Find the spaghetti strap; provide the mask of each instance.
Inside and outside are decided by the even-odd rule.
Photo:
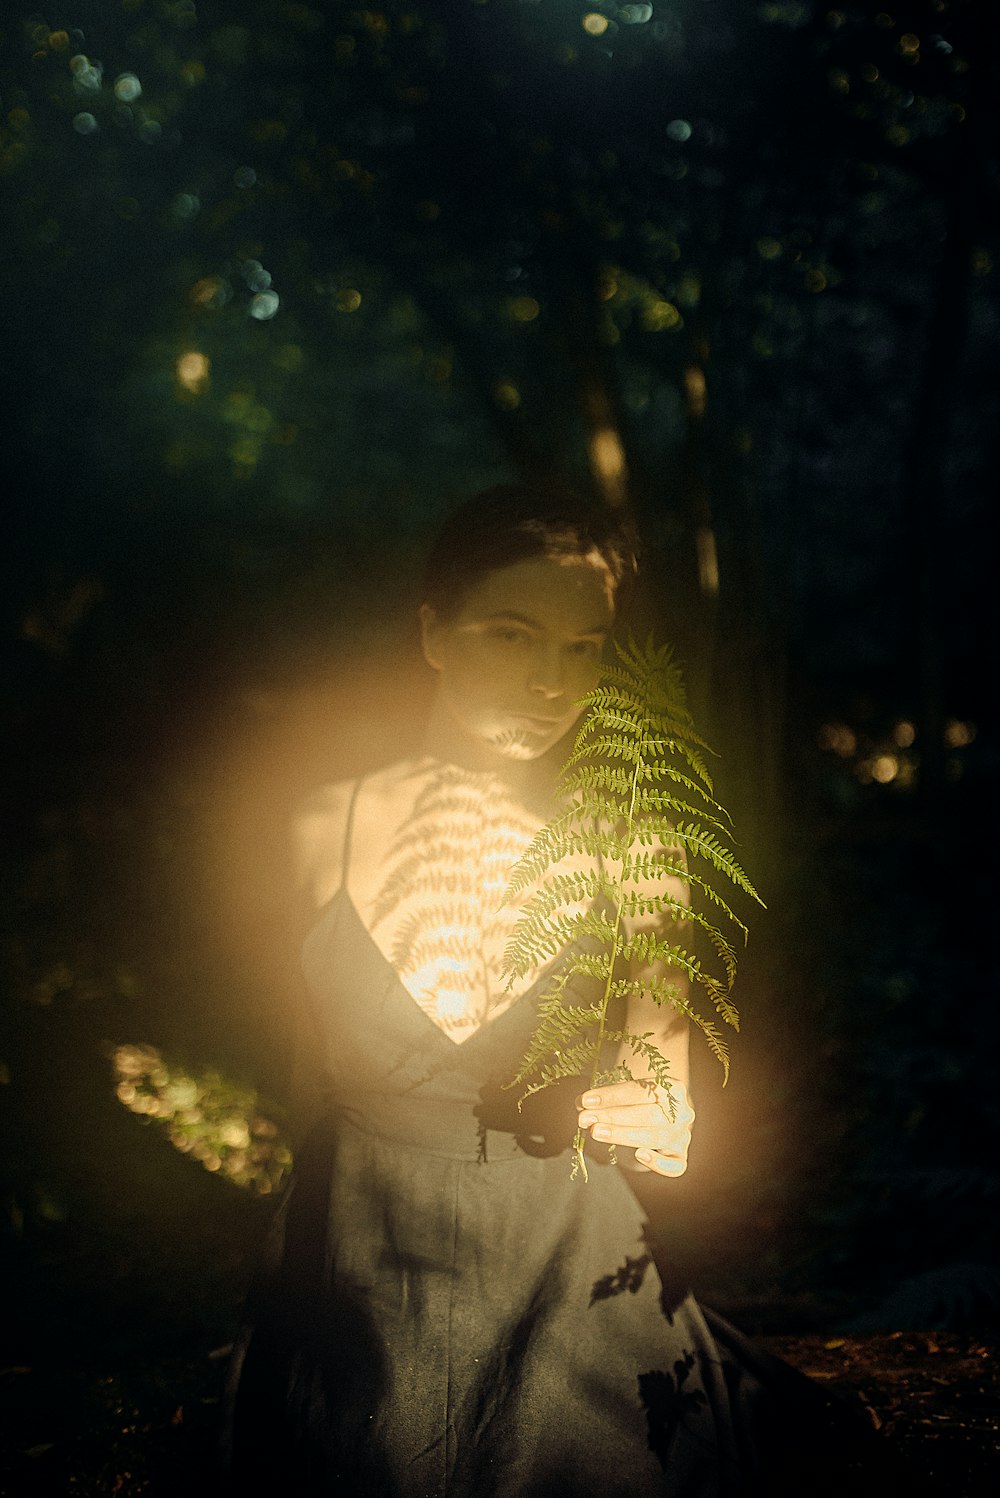
[[[363,782],[363,777],[359,777],[354,784],[349,802],[345,826],[341,865],[341,888],[346,887],[351,855],[353,832],[356,804],[361,786]]]

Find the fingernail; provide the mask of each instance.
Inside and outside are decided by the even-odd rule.
[[[636,1151],[636,1157],[642,1164],[650,1164],[652,1161],[652,1154],[650,1150],[641,1149]]]
[[[596,1115],[592,1113],[581,1113],[579,1119],[580,1126],[584,1128],[588,1127],[596,1122]]]
[[[601,1100],[601,1095],[595,1092],[591,1092],[584,1095],[582,1101],[584,1107],[592,1108],[600,1106]]]
[[[603,1125],[599,1125],[593,1128],[593,1137],[596,1139],[605,1139],[609,1138],[611,1131],[610,1127]]]

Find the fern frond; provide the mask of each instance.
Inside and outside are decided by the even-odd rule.
[[[675,767],[667,763],[655,763],[648,760],[643,767],[643,779],[655,784],[665,779],[684,786],[686,790],[704,797],[707,802],[721,812],[723,808],[710,797],[711,783],[702,784],[699,780],[693,780]]]
[[[550,837],[544,828],[510,872],[506,899],[521,892],[531,884],[553,864],[571,856],[584,854],[594,859],[610,860],[623,858],[628,846],[613,834],[591,827],[578,827],[562,831],[559,835]]]
[[[518,1100],[519,1110],[526,1098],[565,1078],[578,1077],[585,1072],[592,1058],[592,1044],[588,1041],[582,1041],[557,1054],[554,1060],[547,1062],[538,1069],[534,1081],[527,1081],[532,1072],[523,1071],[514,1079],[517,1085],[526,1084]]]
[[[718,1031],[713,1022],[705,1019],[702,1015],[692,1008],[688,1016],[704,1035],[712,1052],[723,1068],[723,1080],[724,1084],[728,1081],[730,1069],[730,1059],[728,1047],[724,1038]]]
[[[562,778],[557,789],[560,794],[567,797],[586,796],[591,793],[612,792],[611,796],[604,795],[603,799],[610,815],[616,818],[620,813],[620,799],[629,793],[634,777],[633,772],[612,764],[599,763],[585,765],[573,769]]]
[[[529,917],[546,914],[564,904],[571,904],[584,901],[592,901],[602,894],[614,897],[618,884],[602,867],[591,870],[579,870],[551,875],[522,905],[522,915]]]
[[[679,755],[695,773],[710,794],[713,789],[713,782],[707,767],[697,747],[685,737],[664,737],[656,742],[655,752],[660,755],[673,754]],[[651,758],[645,761],[643,773],[650,778],[655,778],[656,764]]]
[[[542,915],[530,916],[522,915],[505,949],[502,967],[514,978],[522,977],[539,964],[538,955],[554,956],[568,944],[589,936],[606,945],[614,944],[616,933],[615,924],[597,910],[592,909],[577,915],[564,916]]]
[[[676,1117],[676,1101],[672,1089],[678,1079],[672,1076],[669,1064],[655,1045],[650,1042],[650,1032],[640,1035],[623,1028],[609,1033],[608,1038],[627,1045],[635,1056],[641,1057],[646,1063],[651,1077],[657,1086],[663,1089],[666,1094],[666,1109],[672,1122]]]
[[[538,1026],[512,1085],[519,1084],[539,1071],[551,1057],[559,1058],[576,1044],[582,1032],[600,1022],[601,1012],[598,1005],[582,1006],[567,1005],[557,996],[549,995],[542,1001]]]
[[[697,806],[667,792],[661,791],[648,782],[636,787],[635,805],[637,813],[648,811],[671,813],[685,812],[694,817],[699,817],[707,821],[721,832],[727,832],[722,817],[728,814],[708,797],[702,798],[707,805]],[[719,813],[718,817],[712,809],[717,807]]]
[[[627,1026],[609,1027],[609,1003],[651,1000],[676,1011],[700,1029],[728,1078],[729,1051],[713,1017],[707,1017],[693,1000],[697,993],[724,1023],[738,1029],[739,1016],[732,999],[737,964],[733,945],[715,923],[722,914],[746,936],[747,929],[716,885],[722,881],[763,904],[751,881],[723,841],[732,819],[716,797],[706,759],[713,751],[697,733],[687,707],[682,678],[669,647],[629,642],[615,645],[615,659],[603,667],[598,684],[580,701],[584,714],[558,784],[564,810],[538,833],[512,870],[506,900],[528,892],[505,954],[505,968],[514,978],[562,952],[558,975],[550,980],[540,1006],[539,1024],[514,1083],[535,1092],[568,1075],[619,1080],[633,1076],[627,1061],[620,1058],[609,1067],[603,1048],[614,1043],[641,1063],[649,1083],[671,1099],[670,1067],[651,1037]],[[600,984],[602,996],[597,1003],[569,1003],[569,986],[575,978]],[[703,962],[677,936],[703,931],[713,954]],[[585,1138],[578,1129],[574,1143],[574,1169],[586,1177]]]
[[[638,960],[645,964],[652,965],[658,963],[680,970],[693,982],[698,982],[701,969],[698,959],[681,946],[658,937],[654,931],[638,931],[617,943],[616,955],[628,960]]]
[[[674,877],[695,888],[724,913],[743,933],[745,940],[748,934],[747,927],[735,914],[726,901],[709,882],[685,864],[674,864],[657,861],[658,855],[645,854],[635,859],[623,875],[623,881],[664,877]],[[687,909],[685,917],[700,923],[698,914],[693,907]],[[715,929],[706,924],[705,930]],[[630,872],[633,866],[636,873]]]
[[[607,687],[599,686],[579,700],[588,709],[627,711],[631,718],[649,727],[649,707],[642,694],[641,688],[631,681],[623,680],[622,684]],[[586,719],[577,736],[578,741],[593,730]],[[613,671],[613,667],[602,668],[602,676]]]
[[[720,872],[724,874],[747,894],[763,907],[764,903],[746,874],[730,853],[718,841],[712,833],[707,833],[697,824],[678,823],[673,830],[673,837],[688,851],[704,857]]]
[[[734,949],[721,932],[710,924],[706,923],[704,927],[725,968],[730,991],[735,984],[737,968],[737,958]]]

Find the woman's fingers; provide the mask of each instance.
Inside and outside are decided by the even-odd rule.
[[[585,1103],[579,1114],[579,1123],[582,1128],[608,1124],[614,1126],[625,1124],[634,1127],[661,1127],[665,1124],[689,1128],[696,1116],[684,1088],[677,1083],[668,1097],[663,1089],[657,1089],[652,1093],[640,1084],[626,1083],[610,1088],[585,1094],[578,1104]],[[593,1098],[599,1099],[598,1103],[590,1103]]]
[[[579,1116],[579,1123],[582,1128],[609,1125],[615,1127],[622,1125],[634,1128],[658,1129],[675,1123],[685,1127],[689,1121],[682,1116],[678,1107],[676,1120],[671,1120],[669,1108],[656,1102],[647,1101],[628,1107],[584,1110]]]
[[[625,1081],[608,1084],[586,1092],[575,1101],[577,1108],[591,1111],[596,1108],[605,1107],[628,1106],[640,1103],[646,1103],[661,1090],[637,1081]],[[678,1098],[684,1095],[684,1090],[680,1083],[675,1083],[672,1089],[674,1096]]]
[[[687,1168],[687,1159],[686,1154],[682,1156],[670,1156],[659,1154],[653,1151],[639,1150],[636,1153],[636,1160],[649,1171],[671,1177],[678,1177],[684,1174]]]
[[[598,1124],[591,1127],[592,1137],[600,1142],[625,1146],[680,1153],[686,1151],[690,1137],[690,1130],[684,1127],[635,1127],[623,1125]]]

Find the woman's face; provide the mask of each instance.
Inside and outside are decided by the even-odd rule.
[[[427,604],[421,610],[423,649],[428,663],[439,672],[439,687],[445,708],[459,729],[506,759],[531,760],[545,753],[572,727],[580,713],[575,701],[596,684],[603,645],[613,622],[613,605],[607,571],[588,560],[543,557],[522,562],[489,573],[468,592],[458,613],[448,621],[440,620]]]

